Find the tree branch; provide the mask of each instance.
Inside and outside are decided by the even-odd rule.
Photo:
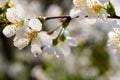
[[[38,18],[41,20],[48,21],[46,20],[59,19],[75,19],[73,18],[72,18],[68,15],[61,15],[63,16],[59,16],[47,17],[43,17],[39,16]],[[120,16],[115,15],[113,16],[107,16],[107,18],[120,19]],[[78,16],[74,18],[79,18],[79,16]],[[87,17],[89,16],[84,16]]]
[[[68,18],[72,18],[68,15],[62,15],[64,16],[59,16],[47,17],[43,17],[45,21],[53,19],[59,19]]]
[[[108,18],[119,19],[120,19],[120,16],[115,15],[113,16],[108,16]]]

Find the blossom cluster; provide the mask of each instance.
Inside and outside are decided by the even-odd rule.
[[[115,14],[119,14],[115,12],[119,12],[117,8],[119,8],[118,6],[116,9],[116,5],[114,8],[113,4],[116,4],[114,0],[73,0],[74,7],[70,12],[70,16],[73,18],[80,18],[78,19],[82,21],[84,18],[84,20],[86,19],[90,19],[91,21],[91,22],[95,20],[93,19],[96,19],[96,23],[95,21],[96,26],[99,26],[97,27],[101,26],[101,28],[107,32],[108,32],[108,42],[107,44],[108,48],[109,48],[115,51],[116,53],[119,53],[120,49],[120,26],[118,22],[120,21],[116,20],[118,21],[107,19],[110,17],[115,18],[116,16],[119,17]],[[87,22],[86,22],[87,24],[89,23]],[[117,56],[118,58],[120,57],[118,56]],[[119,54],[115,54],[117,55]],[[94,36],[94,33],[93,34]]]
[[[73,0],[73,4],[75,5],[75,8],[72,9],[70,13],[70,16],[74,18],[75,17],[79,16],[79,19],[84,19],[85,17],[92,18],[97,18],[98,17],[103,19],[107,17],[105,16],[109,15],[107,14],[105,9],[106,5],[106,3],[107,5],[109,0],[101,0],[103,1],[99,0]]]
[[[116,63],[112,56],[107,52],[111,51],[108,48],[112,49],[119,53],[120,47],[120,24],[118,24],[119,21],[108,19],[110,18],[117,17],[115,14],[114,8],[112,4],[109,0],[73,0],[74,8],[70,11],[70,15],[60,16],[54,16],[55,14],[53,13],[57,12],[58,15],[62,13],[57,6],[52,6],[53,8],[48,9],[47,15],[51,12],[52,17],[41,17],[41,16],[30,18],[25,18],[28,16],[25,16],[25,12],[21,6],[13,4],[10,0],[0,0],[0,29],[3,28],[2,32],[4,36],[8,38],[12,37],[14,46],[20,50],[22,50],[30,46],[31,52],[35,57],[37,57],[42,54],[43,54],[41,58],[37,61],[40,63],[35,63],[35,66],[40,64],[40,66],[35,67],[34,66],[32,71],[32,76],[42,80],[48,80],[45,78],[54,78],[59,80],[63,79],[67,79],[66,76],[71,78],[78,79],[83,79],[87,80],[91,79],[100,80],[104,78],[102,75],[105,74],[109,75],[109,69],[112,73],[112,70],[111,65],[116,68]],[[10,65],[9,69],[4,68],[8,71],[8,75],[13,77],[18,76],[18,72],[24,71],[26,67],[27,66],[20,63],[22,62],[17,63],[16,61],[14,65]],[[16,60],[25,62],[27,61],[31,64],[35,62],[29,54],[25,54],[25,58],[23,54],[15,54],[15,56]],[[47,20],[52,20],[50,19],[54,19],[54,21],[59,21],[59,24],[55,22],[49,22],[53,25],[51,27],[48,21],[48,25],[43,25],[45,24]],[[57,61],[59,59],[54,58],[53,57],[51,62],[50,58],[51,60],[51,54],[54,57],[61,58],[64,57],[64,59],[61,59],[62,63]],[[44,76],[42,72],[43,72],[42,67],[46,68],[45,69],[45,72],[49,74],[48,76]],[[74,33],[71,35],[75,37],[75,38],[71,37],[70,33]],[[50,26],[48,30],[46,26]],[[27,53],[25,49],[23,53]],[[16,53],[21,53],[22,51],[18,52]],[[117,57],[119,57],[119,54],[117,54]],[[47,60],[41,60],[45,58]],[[2,64],[5,64],[4,60]],[[57,69],[58,73],[55,73]],[[70,23],[70,20],[72,24],[68,24]],[[70,53],[75,53],[73,54],[68,54]],[[71,76],[71,72],[72,74],[74,76]],[[107,39],[108,37],[108,41],[106,41]],[[106,49],[106,45],[107,43],[107,47]],[[12,72],[13,74],[10,73]],[[52,76],[51,74],[52,71]],[[45,77],[40,77],[43,76]]]
[[[14,36],[13,42],[14,46],[21,50],[26,47],[30,44],[31,44],[31,51],[35,57],[39,56],[40,54],[44,52],[47,53],[57,55],[55,56],[60,57],[66,55],[66,52],[63,50],[66,50],[66,48],[70,50],[70,47],[68,46],[75,46],[77,45],[77,41],[69,35],[68,30],[67,32],[61,23],[60,28],[58,28],[58,32],[57,33],[54,29],[52,32],[51,35],[49,31],[44,31],[42,30],[43,24],[40,18],[39,17],[35,18],[28,19],[25,17],[25,13],[23,9],[19,6],[12,3],[8,0],[9,1],[3,0],[0,3],[1,9],[5,9],[7,11],[3,14],[5,14],[5,19],[6,17],[7,22],[10,22],[4,27],[3,31],[2,31],[5,36],[9,38],[10,37]],[[62,45],[64,45],[64,47],[59,46]]]
[[[69,20],[66,16],[66,20],[61,20],[61,25],[51,31],[44,31],[43,29],[44,25],[43,24],[45,20],[44,21],[44,17],[38,17],[29,19],[25,17],[25,13],[23,9],[20,5],[16,5],[11,2],[13,1],[7,0],[0,0],[0,17],[4,18],[6,23],[5,24],[3,31],[2,31],[5,36],[9,38],[10,37],[14,36],[13,42],[14,46],[21,50],[28,46],[29,45],[31,45],[31,51],[34,55],[36,57],[42,53],[44,52],[47,53],[56,55],[58,57],[65,56],[69,54],[70,53],[70,49],[71,45],[72,47],[77,45],[77,40],[70,36],[70,35],[66,28],[69,24],[72,18],[79,18],[80,20],[85,18],[92,19],[99,19],[99,18],[103,21],[107,19],[108,16],[113,17],[115,16],[115,12],[114,7],[110,1],[108,0],[73,0],[73,3],[75,7],[70,11],[70,15]],[[108,36],[109,38],[108,43],[113,49],[117,49],[118,51],[119,45],[119,36],[120,32],[119,28],[114,28],[113,31],[109,32]],[[96,20],[98,21],[100,20]]]

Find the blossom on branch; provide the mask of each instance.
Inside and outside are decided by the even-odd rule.
[[[92,0],[73,0],[73,5],[74,3],[75,8],[73,8],[70,12],[70,16],[73,18],[79,16],[80,19],[84,19],[86,17],[91,18],[95,18],[99,17],[103,19],[106,17],[107,17],[107,15],[104,9],[103,8],[104,3],[107,2],[108,2],[108,0],[106,1]]]

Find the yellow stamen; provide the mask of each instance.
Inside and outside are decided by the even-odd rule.
[[[82,0],[73,0],[73,4],[76,6],[74,7],[81,8],[83,4],[82,5]]]
[[[38,33],[37,32],[36,30],[33,30],[29,28],[28,33],[30,40],[32,40],[36,38]]]

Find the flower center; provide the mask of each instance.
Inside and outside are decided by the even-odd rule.
[[[23,26],[24,22],[24,20],[20,20],[22,21],[16,21],[15,25],[17,26],[15,27],[19,27]]]
[[[78,8],[82,7],[82,2],[84,1],[80,0],[73,0],[74,5]]]
[[[36,30],[33,30],[29,28],[28,30],[28,34],[30,39],[31,40],[35,39],[37,37],[38,33]]]
[[[93,10],[97,15],[99,13],[102,7],[102,4],[97,0],[87,0],[87,3],[89,7],[93,9]]]
[[[102,8],[100,4],[96,3],[92,6],[92,8],[97,15],[100,11],[101,9]]]

